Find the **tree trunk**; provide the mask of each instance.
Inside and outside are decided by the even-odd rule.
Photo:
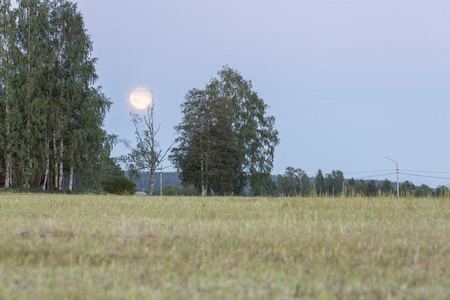
[[[31,89],[30,85],[31,77],[31,52],[30,48],[31,42],[31,27],[30,23],[31,15],[31,8],[28,8],[27,20],[28,24],[28,38],[27,61],[27,67],[28,65],[27,74],[27,102],[28,106],[31,106]],[[31,147],[31,126],[30,122],[31,114],[28,107],[27,115],[28,113],[27,124],[28,139],[27,152],[27,162],[25,178],[26,178],[25,188],[28,189],[30,188],[29,182],[30,180],[29,175],[31,171],[31,159],[30,155]]]
[[[6,157],[6,162],[5,179],[5,188],[10,188],[12,176],[11,175],[11,155],[8,153]]]
[[[163,182],[162,171],[163,169],[162,164],[161,162],[160,177],[160,196],[163,196]]]
[[[72,192],[73,188],[74,171],[74,168],[72,164],[70,167],[69,187],[69,191]]]
[[[204,162],[202,159],[201,164],[201,173],[202,179],[201,192],[203,197],[207,196],[206,195],[206,185],[205,181],[204,166]]]
[[[12,158],[10,152],[11,148],[10,135],[11,128],[10,127],[10,121],[9,96],[8,92],[9,84],[9,80],[5,80],[6,100],[6,111],[5,109],[6,115],[6,139],[7,143],[6,147],[5,176],[5,188],[9,189],[11,182],[11,160]],[[5,48],[7,53],[5,57],[3,58],[5,63],[5,68],[6,72],[5,76],[8,76],[7,73],[9,70],[9,38],[7,37],[5,40]],[[8,36],[8,32],[5,20],[5,26],[4,30],[5,36]]]
[[[10,133],[10,125],[9,114],[8,95],[6,95],[7,99],[6,110],[6,120],[7,124],[6,135],[7,145],[6,150],[7,148],[6,155],[6,162],[5,168],[6,166],[5,175],[5,188],[9,189],[11,182],[11,159],[12,159],[10,151],[11,150]]]
[[[61,191],[63,188],[63,142],[61,138],[60,147],[60,156],[59,173],[59,190]]]
[[[30,138],[29,139],[27,151],[27,160],[25,176],[25,181],[26,179],[25,185],[25,189],[29,189],[30,187],[30,177],[31,167],[31,163],[30,150],[31,152],[30,143]],[[28,127],[29,137],[31,133],[31,131]]]
[[[71,154],[70,169],[69,186],[69,190],[71,193],[73,189],[74,171],[74,155],[73,144],[71,147]]]
[[[152,166],[152,168],[150,170],[149,188],[149,196],[152,196],[153,192],[154,185],[155,179],[155,167]]]
[[[49,149],[49,143],[47,138],[46,145],[46,150],[45,148],[46,154],[46,168],[44,180],[42,188],[43,191],[47,190],[46,189],[46,187],[48,179],[49,169],[50,163],[49,154],[50,156]]]
[[[57,190],[59,186],[58,185],[59,181],[58,176],[58,167],[57,154],[56,137],[55,131],[53,131],[53,138],[54,156],[54,179],[55,189]]]

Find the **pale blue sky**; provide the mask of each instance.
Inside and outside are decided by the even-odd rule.
[[[312,175],[320,168],[326,173],[334,169],[342,170],[347,177],[360,176],[349,172],[395,169],[394,163],[381,157],[387,155],[398,161],[400,169],[448,172],[437,174],[419,173],[439,177],[450,177],[450,2],[446,0],[301,0],[292,1],[236,0],[204,1],[160,0],[78,0],[78,4],[94,44],[94,56],[99,58],[97,69],[105,93],[114,103],[106,121],[106,130],[123,138],[133,139],[133,128],[128,114],[133,109],[129,103],[129,94],[134,88],[143,86],[153,90],[156,97],[156,122],[162,124],[159,139],[165,147],[175,138],[173,127],[181,120],[180,106],[187,91],[193,88],[203,88],[224,64],[236,69],[246,78],[253,81],[253,87],[270,107],[269,113],[275,116],[281,142],[275,153],[274,173],[282,173],[287,166],[301,168]],[[425,183],[433,186],[450,184],[450,179],[433,179],[401,175],[401,181],[410,180],[416,184]],[[113,155],[125,154],[125,149],[118,145]],[[396,175],[378,177],[394,180]]]

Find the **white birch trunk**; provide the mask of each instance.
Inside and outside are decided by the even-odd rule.
[[[72,166],[71,164],[70,170],[69,185],[69,191],[72,192],[73,188],[74,171],[74,169],[73,164]]]
[[[153,192],[154,185],[155,179],[155,169],[153,166],[150,170],[150,174],[149,191],[149,196],[152,196]]]
[[[46,168],[44,180],[42,188],[43,191],[47,190],[46,189],[46,187],[48,179],[49,169],[50,161],[49,156],[50,154],[49,143],[47,139],[46,144],[46,150],[45,148],[46,154]]]
[[[6,161],[5,180],[5,188],[10,188],[12,176],[11,175],[11,155],[8,153],[6,157]]]
[[[59,172],[59,190],[61,191],[63,187],[63,142],[61,138],[60,147],[60,155]]]
[[[31,42],[31,30],[30,21],[31,11],[29,7],[28,9],[27,19],[28,25],[28,47],[27,51],[28,67],[27,74],[28,72],[27,85],[27,100],[30,105],[31,103],[31,89],[30,85],[31,61],[31,52],[30,48]],[[31,148],[30,150],[31,144],[31,133],[30,114],[28,111],[28,117],[27,126],[28,136],[27,161],[27,168],[25,176],[26,180],[25,187],[27,190],[30,187],[29,182],[30,179],[29,176],[31,169],[31,161],[30,154]]]
[[[204,162],[202,159],[201,164],[202,181],[201,191],[202,193],[203,198],[204,197],[206,196],[206,186],[205,182],[204,167]]]
[[[70,168],[69,185],[69,190],[71,193],[73,189],[74,173],[74,155],[73,144],[71,147],[71,155]]]
[[[8,86],[9,82],[6,80],[5,88],[6,92],[6,122],[7,126],[6,131],[6,138],[7,142],[6,149],[5,174],[5,188],[9,188],[11,184],[11,160],[12,158],[10,152],[11,147],[10,136],[10,118],[9,103]],[[5,47],[7,54],[3,59],[5,66],[5,68],[8,72],[9,68],[9,41],[8,36],[5,40]],[[8,32],[5,21],[5,28],[4,32],[6,37]]]
[[[30,142],[27,149],[27,159],[26,172],[25,177],[26,181],[25,184],[25,188],[28,189],[30,188],[30,179],[31,163],[30,150],[31,152],[30,146]],[[28,127],[29,137],[31,133],[31,131]]]
[[[6,116],[7,127],[6,134],[7,144],[7,148],[6,146],[7,152],[5,166],[5,188],[9,188],[11,184],[11,161],[12,157],[10,152],[11,148],[10,135],[10,129],[9,110],[8,99],[8,95],[7,95]]]
[[[53,138],[54,156],[54,179],[55,189],[58,189],[58,185],[59,181],[58,176],[58,169],[57,154],[56,137],[55,131],[53,131]]]

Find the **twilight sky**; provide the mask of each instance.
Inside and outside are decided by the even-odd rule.
[[[134,88],[143,87],[153,90],[156,98],[156,124],[162,124],[158,139],[163,147],[167,147],[175,138],[174,126],[181,121],[180,105],[191,88],[203,88],[222,66],[228,65],[253,82],[253,88],[270,107],[269,114],[275,115],[281,141],[275,153],[274,174],[283,173],[287,166],[301,168],[313,176],[320,167],[325,174],[334,169],[342,170],[346,178],[395,173],[395,163],[381,157],[388,156],[399,162],[400,173],[448,178],[444,179],[419,177],[401,174],[400,181],[409,180],[418,185],[424,183],[433,186],[450,184],[450,4],[447,0],[240,0],[127,0],[74,0],[83,14],[86,26],[94,43],[94,56],[99,58],[97,69],[104,92],[114,103],[106,120],[106,131],[134,141],[129,113],[134,110],[129,101],[129,95]],[[125,147],[118,145],[112,155],[126,154]],[[395,174],[372,178],[395,180]],[[379,170],[373,173],[352,173]],[[442,173],[426,173],[417,171],[430,171]]]

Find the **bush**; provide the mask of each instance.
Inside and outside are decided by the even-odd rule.
[[[161,195],[160,194],[160,190],[159,187],[155,187],[154,186],[152,195],[157,196]],[[148,190],[144,190],[147,192],[148,194]]]
[[[163,195],[166,196],[177,196],[178,194],[178,188],[174,185],[171,184],[163,186]]]
[[[181,187],[180,190],[180,195],[187,196],[198,196],[202,195],[195,189],[195,187],[190,185],[190,186]]]
[[[123,176],[119,176],[121,177],[111,177],[106,180],[102,181],[102,186],[105,192],[112,194],[131,195],[135,194],[136,192],[136,183],[129,179]]]

